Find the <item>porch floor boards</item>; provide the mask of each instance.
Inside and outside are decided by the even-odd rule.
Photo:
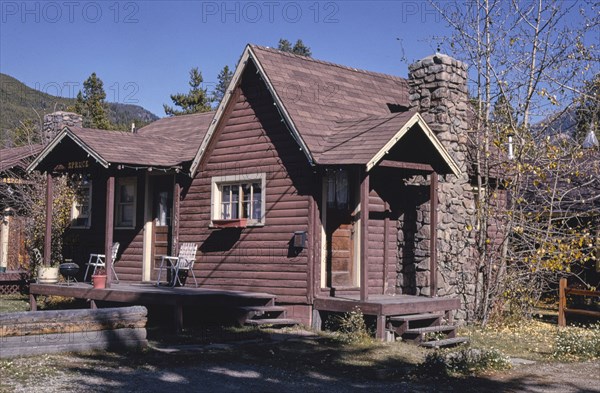
[[[342,312],[347,312],[351,311],[357,307],[365,314],[369,315],[388,316],[415,314],[430,312],[435,312],[459,309],[461,305],[459,298],[431,297],[408,295],[370,295],[366,301],[361,301],[359,295],[345,295],[334,297],[328,297],[316,298],[314,302],[314,308],[321,311]]]
[[[175,330],[179,332],[183,326],[183,307],[187,305],[215,308],[235,308],[245,306],[274,306],[275,296],[270,294],[240,291],[207,289],[205,288],[156,286],[150,283],[125,283],[111,284],[111,288],[101,289],[94,289],[90,283],[74,283],[70,285],[58,284],[45,284],[31,283],[30,288],[31,311],[36,311],[36,295],[53,295],[91,300],[94,308],[96,301],[102,301],[124,303],[138,305],[173,305]]]

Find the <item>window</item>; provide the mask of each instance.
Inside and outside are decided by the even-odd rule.
[[[92,181],[85,178],[76,184],[76,192],[71,211],[71,228],[90,228],[91,224],[91,214],[92,192]]]
[[[118,178],[116,182],[116,188],[115,192],[116,196],[116,204],[115,208],[116,214],[116,228],[134,228],[136,223],[136,179],[132,177],[130,178]]]
[[[247,219],[249,224],[263,224],[265,211],[265,174],[253,174],[249,175],[213,177],[212,182],[212,210],[211,214],[212,220],[230,220]]]
[[[342,168],[338,170],[329,170],[327,173],[327,203],[328,207],[343,210],[347,210],[349,207],[349,187],[348,172]]]

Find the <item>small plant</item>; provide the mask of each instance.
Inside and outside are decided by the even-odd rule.
[[[353,311],[345,313],[343,316],[337,316],[334,318],[334,322],[337,328],[337,339],[342,342],[348,344],[365,344],[374,342],[372,336],[365,322],[364,315],[360,309],[357,306]]]
[[[103,276],[107,274],[106,269],[103,267],[101,267],[96,269],[93,275],[96,276]]]
[[[581,327],[570,327],[559,329],[556,336],[555,346],[553,354],[554,357],[563,360],[587,360],[600,358],[600,323],[596,323],[587,328]]]
[[[439,374],[452,375],[456,374],[463,375],[475,374],[488,371],[496,371],[510,369],[512,366],[509,358],[496,349],[486,349],[464,348],[463,349],[439,350],[427,355],[422,367],[425,371]]]

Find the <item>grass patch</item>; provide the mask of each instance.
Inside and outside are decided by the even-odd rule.
[[[591,360],[600,358],[600,322],[586,327],[573,326],[559,329],[557,333],[556,338],[553,356],[559,360],[576,361]]]
[[[8,295],[0,295],[0,313],[27,311],[29,310],[29,299],[27,295],[15,294]]]
[[[458,375],[475,375],[492,371],[501,371],[510,369],[512,366],[509,358],[498,350],[494,349],[454,348],[455,349],[438,350],[427,355],[425,360],[421,367],[422,372],[426,375],[430,374],[451,376]]]
[[[527,321],[520,321],[504,325],[490,325],[484,328],[478,327],[468,327],[460,329],[459,334],[470,337],[472,347],[488,350],[497,350],[509,356],[538,361],[547,361],[553,359],[554,343],[558,329],[556,325],[540,321],[534,319]]]

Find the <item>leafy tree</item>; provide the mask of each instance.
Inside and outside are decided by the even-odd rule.
[[[218,83],[214,90],[212,100],[218,105],[221,101],[225,95],[228,87],[233,77],[233,73],[226,64],[221,71],[218,76]]]
[[[575,138],[578,142],[582,142],[592,128],[593,128],[597,138],[600,139],[600,73],[597,73],[591,81],[586,81],[584,89],[579,100],[580,102],[576,109],[577,127]]]
[[[27,146],[35,144],[41,143],[41,134],[38,123],[30,119],[26,119],[19,122],[19,126],[13,130],[11,139],[12,145],[16,147],[21,146]]]
[[[600,216],[597,205],[581,206],[582,197],[565,200],[565,196],[583,194],[598,185],[598,160],[591,156],[586,158],[577,146],[557,143],[549,139],[535,139],[546,131],[532,126],[536,119],[547,118],[559,109],[575,108],[590,71],[598,68],[599,47],[587,38],[596,35],[600,25],[596,5],[592,2],[567,2],[552,0],[529,2],[494,0],[475,0],[470,2],[454,1],[452,5],[437,9],[455,32],[443,43],[455,56],[467,62],[472,77],[470,91],[476,103],[473,107],[473,124],[476,152],[473,168],[480,202],[477,207],[476,226],[478,251],[476,273],[475,304],[471,316],[485,324],[494,312],[513,307],[519,312],[530,313],[535,302],[560,276],[574,272],[576,264],[590,259],[590,231],[585,225],[586,217]],[[493,197],[499,184],[511,195],[511,205],[504,209],[495,209]],[[505,153],[507,132],[514,135],[515,160],[508,160],[494,153],[494,145]],[[490,242],[489,232],[499,221],[502,225],[504,240],[498,247]],[[430,1],[432,7],[440,7],[436,2]],[[578,230],[573,230],[573,223],[579,225]],[[502,176],[492,172],[499,169]]]
[[[94,71],[90,76],[83,84],[84,88],[83,91],[78,92],[75,105],[75,111],[83,116],[83,126],[100,129],[110,129],[110,122],[108,118],[105,100],[106,98],[106,94],[103,88],[103,81],[98,77]]]
[[[301,39],[298,39],[294,45],[292,46],[290,42],[286,39],[280,39],[278,45],[278,50],[282,51],[296,54],[307,57],[311,57],[312,53],[309,47],[305,45]]]
[[[173,116],[183,115],[196,113],[207,112],[211,110],[211,100],[208,96],[207,89],[200,87],[204,80],[201,73],[197,67],[190,69],[190,82],[189,80],[190,90],[186,95],[181,93],[170,95],[171,100],[173,101],[174,105],[182,109],[179,110],[165,104],[163,106],[166,115]]]

